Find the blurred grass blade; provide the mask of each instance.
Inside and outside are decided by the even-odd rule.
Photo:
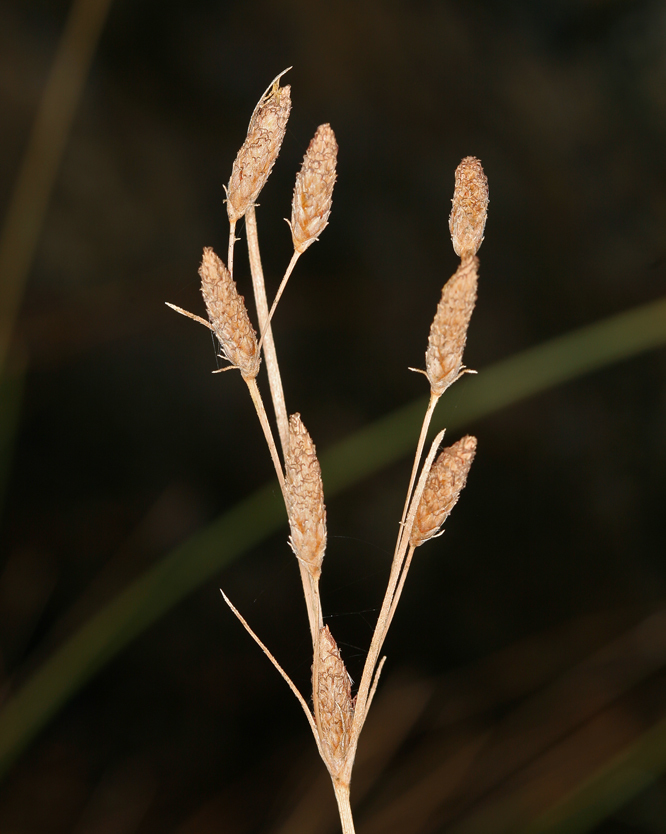
[[[442,428],[453,429],[561,383],[664,344],[666,340],[666,300],[660,300],[634,309],[551,340],[486,368],[476,376],[467,376],[449,390],[441,401],[431,428],[432,436]],[[376,421],[342,441],[323,455],[321,459],[327,497],[413,451],[428,401],[426,396]]]
[[[97,613],[69,639],[9,699],[0,713],[0,774],[4,774],[21,751],[54,714],[93,674],[133,639],[183,597],[246,550],[260,542],[286,522],[286,515],[278,497],[277,484],[264,486],[155,565]],[[439,423],[453,429],[567,380],[666,343],[666,299],[621,314],[553,340],[498,363],[474,377],[468,377],[447,393]],[[329,449],[321,458],[327,499],[412,451],[427,399],[423,398],[381,419]],[[666,765],[666,745],[662,745],[657,757],[660,770]]]
[[[4,371],[16,319],[21,303],[26,280],[30,270],[50,199],[83,89],[112,0],[73,0],[19,168],[0,235],[0,374]]]
[[[4,507],[14,450],[20,422],[21,405],[23,400],[25,377],[25,367],[18,368],[16,363],[14,363],[13,375],[0,376],[0,516]]]
[[[277,486],[269,485],[257,491],[171,553],[141,576],[99,611],[46,660],[6,704],[0,713],[0,777],[4,774],[14,759],[48,720],[75,692],[128,643],[181,599],[231,560],[262,540],[287,520]]]
[[[523,829],[519,834],[582,834],[588,832],[656,781],[666,768],[666,719],[662,719],[653,727],[640,736],[638,740],[592,775],[567,796]]]

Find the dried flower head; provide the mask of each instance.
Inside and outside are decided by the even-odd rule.
[[[243,297],[238,294],[237,287],[225,265],[211,248],[205,248],[199,272],[202,282],[202,293],[212,327],[220,343],[223,357],[229,361],[233,367],[239,368],[243,377],[248,380],[256,377],[260,364],[260,354],[258,350],[256,334],[249,319]]]
[[[475,437],[468,435],[443,450],[433,464],[427,478],[410,536],[410,544],[416,547],[437,535],[442,525],[455,505],[464,486],[476,451],[477,441]]]
[[[476,254],[483,240],[489,200],[488,182],[480,161],[474,157],[465,157],[455,171],[455,187],[449,224],[454,249],[457,255],[463,260]]]
[[[327,534],[326,527],[326,515],[320,466],[316,454],[315,446],[302,422],[299,414],[293,414],[289,421],[289,443],[285,453],[285,483],[287,499],[287,505],[291,534],[289,542],[298,559],[305,565],[315,580],[319,578],[326,545]]]
[[[472,257],[460,263],[456,272],[444,286],[439,304],[431,327],[426,354],[426,372],[433,394],[440,395],[464,372],[463,357],[469,323],[476,302],[478,258]]]
[[[230,222],[234,223],[244,216],[250,205],[254,204],[272,169],[282,144],[291,107],[290,86],[280,87],[278,76],[259,101],[251,118],[246,138],[234,162],[227,190],[227,209]]]
[[[313,699],[315,706],[315,718],[322,749],[326,756],[326,764],[334,778],[346,762],[354,713],[354,704],[351,694],[351,682],[337,645],[327,625],[319,631],[318,654],[313,665]]]
[[[307,149],[301,168],[297,176],[292,203],[291,228],[295,252],[302,253],[317,239],[327,225],[332,203],[332,193],[336,178],[337,145],[334,133],[329,124],[319,126]]]

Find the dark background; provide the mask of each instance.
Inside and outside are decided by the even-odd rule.
[[[211,376],[217,362],[208,332],[166,309],[164,300],[203,314],[196,270],[205,244],[225,257],[228,230],[223,189],[255,103],[273,76],[290,64],[293,107],[284,146],[257,212],[268,292],[274,291],[292,252],[287,218],[295,174],[317,124],[331,122],[340,146],[331,224],[298,265],[274,323],[289,409],[300,412],[320,450],[426,391],[426,383],[406,367],[420,365],[441,285],[457,267],[447,228],[455,167],[466,154],[481,158],[490,182],[490,211],[481,258],[479,302],[471,327],[465,363],[478,369],[560,334],[662,296],[666,280],[666,5],[614,0],[467,2],[267,2],[116,0],[110,12],[76,118],[36,252],[15,336],[29,364],[3,514],[0,572],[0,658],[6,691],[11,691],[68,635],[133,578],[270,477],[270,462],[245,387],[237,374]],[[479,437],[478,459],[444,536],[418,554],[387,647],[384,700],[396,747],[359,788],[359,831],[514,831],[494,806],[504,801],[523,825],[663,718],[666,690],[662,642],[665,585],[666,355],[662,349],[585,376],[463,428]],[[310,671],[307,627],[295,563],[282,531],[199,588],[116,657],[59,712],[21,757],[0,790],[0,831],[15,834],[136,834],[278,831],[294,808],[307,808],[289,831],[336,830],[332,793],[325,783],[314,810],[303,805],[324,773],[298,704],[219,598],[222,585],[307,696]],[[324,570],[323,605],[353,677],[358,681],[381,595],[410,470],[407,459],[328,502],[329,544]],[[6,206],[69,4],[46,0],[4,0],[0,7],[0,204]],[[594,828],[600,832],[665,832],[666,794],[657,769],[649,786]],[[583,659],[623,638],[631,641],[621,664],[611,652],[611,675],[574,672]],[[243,239],[236,247],[236,276],[243,293],[251,294]],[[560,727],[561,717],[589,702],[589,712]]]

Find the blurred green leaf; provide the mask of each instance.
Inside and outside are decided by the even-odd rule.
[[[287,519],[275,484],[264,486],[164,558],[111,601],[73,635],[12,695],[0,713],[0,774],[4,774],[25,747],[58,710],[98,670],[134,638],[191,591],[239,555],[277,530]],[[453,429],[567,380],[666,343],[666,301],[661,300],[622,314],[553,340],[491,366],[476,377],[466,377],[446,395],[438,422]],[[426,403],[425,397],[390,414],[332,447],[322,457],[326,493],[328,498],[413,451]],[[659,741],[653,765],[661,771],[666,765],[666,746]]]
[[[639,794],[655,781],[666,768],[666,718],[662,720],[643,734],[625,750],[610,761],[559,802],[522,830],[520,834],[584,834]]]

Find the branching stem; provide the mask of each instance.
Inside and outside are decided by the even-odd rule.
[[[264,334],[265,330],[271,322],[279,301],[285,289],[290,276],[299,258],[301,253],[294,251],[292,257],[279,287],[269,313],[267,322],[262,331],[259,344],[259,350],[262,347],[264,339]]]

